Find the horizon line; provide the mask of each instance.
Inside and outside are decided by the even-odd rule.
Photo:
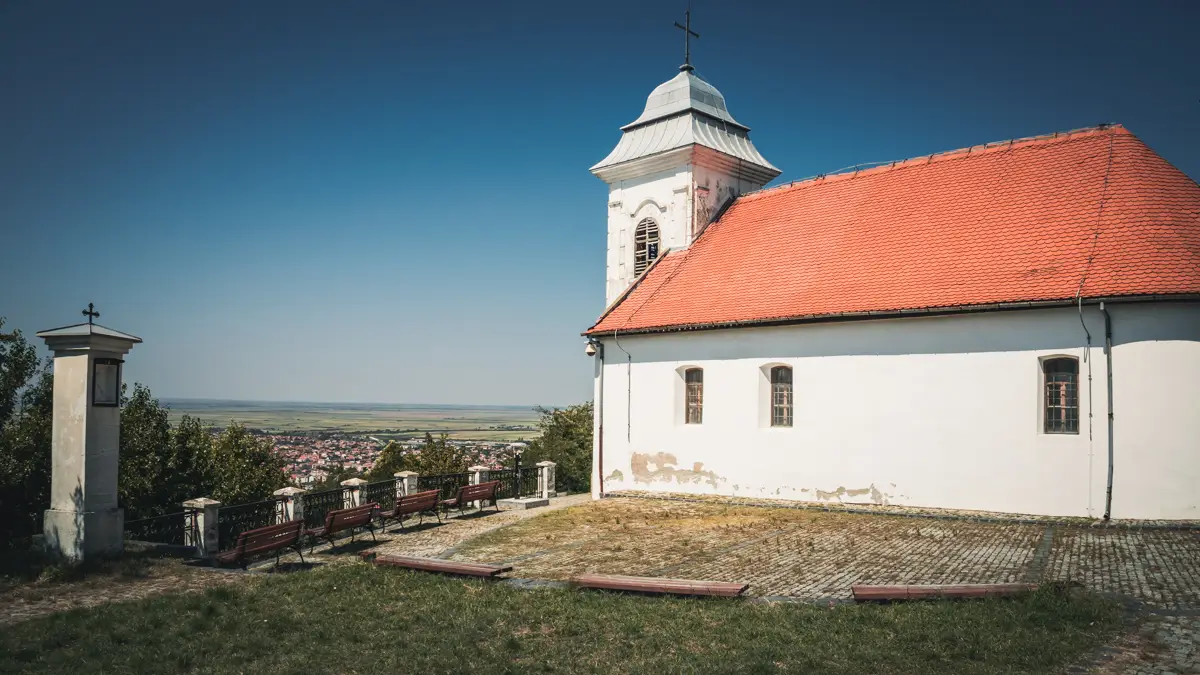
[[[254,403],[321,404],[326,405],[404,405],[437,407],[477,407],[524,408],[533,409],[540,405],[544,407],[567,407],[563,405],[531,404],[471,404],[392,402],[374,401],[322,401],[271,399],[251,399],[169,396],[156,397],[161,401],[196,401],[219,402]]]

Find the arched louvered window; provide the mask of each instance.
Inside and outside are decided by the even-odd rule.
[[[793,377],[792,368],[785,366],[777,366],[770,369],[771,390],[771,426],[778,427],[791,427],[793,420]]]
[[[689,368],[684,372],[685,386],[685,424],[702,424],[703,393],[703,370],[699,368]]]
[[[1044,433],[1079,434],[1078,363],[1077,358],[1061,357],[1043,360],[1044,400]]]
[[[635,277],[640,277],[648,267],[659,255],[659,229],[657,223],[651,218],[646,218],[638,223],[635,232],[635,252],[634,269]]]

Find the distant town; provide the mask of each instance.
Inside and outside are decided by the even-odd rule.
[[[371,470],[388,441],[376,437],[357,434],[327,433],[316,435],[305,434],[301,435],[262,433],[272,439],[277,450],[287,461],[287,470],[295,484],[304,486],[323,481],[332,469],[339,466],[362,474]],[[512,442],[450,439],[449,443],[466,449],[471,464],[499,468],[517,450],[527,446],[523,441]],[[424,442],[423,437],[395,441],[406,447],[419,448]]]

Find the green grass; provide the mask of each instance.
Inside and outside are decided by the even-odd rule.
[[[642,597],[566,590],[524,591],[501,585],[353,564],[271,576],[254,582],[57,614],[0,629],[0,673],[171,673],[478,672],[487,674],[537,672],[681,672],[972,673],[1053,672],[1097,646],[1119,623],[1119,609],[1108,601],[1044,591],[1014,600],[824,608],[807,605]]]

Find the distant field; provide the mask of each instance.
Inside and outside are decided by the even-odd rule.
[[[197,418],[207,425],[224,426],[235,420],[248,427],[279,433],[334,431],[349,433],[380,432],[375,435],[386,437],[423,435],[427,431],[436,434],[444,432],[451,438],[462,439],[508,441],[535,438],[539,433],[535,430],[497,430],[493,426],[535,426],[539,417],[532,408],[499,406],[447,406],[404,404],[347,404],[180,399],[165,399],[161,402],[170,407],[172,423],[184,415]]]

